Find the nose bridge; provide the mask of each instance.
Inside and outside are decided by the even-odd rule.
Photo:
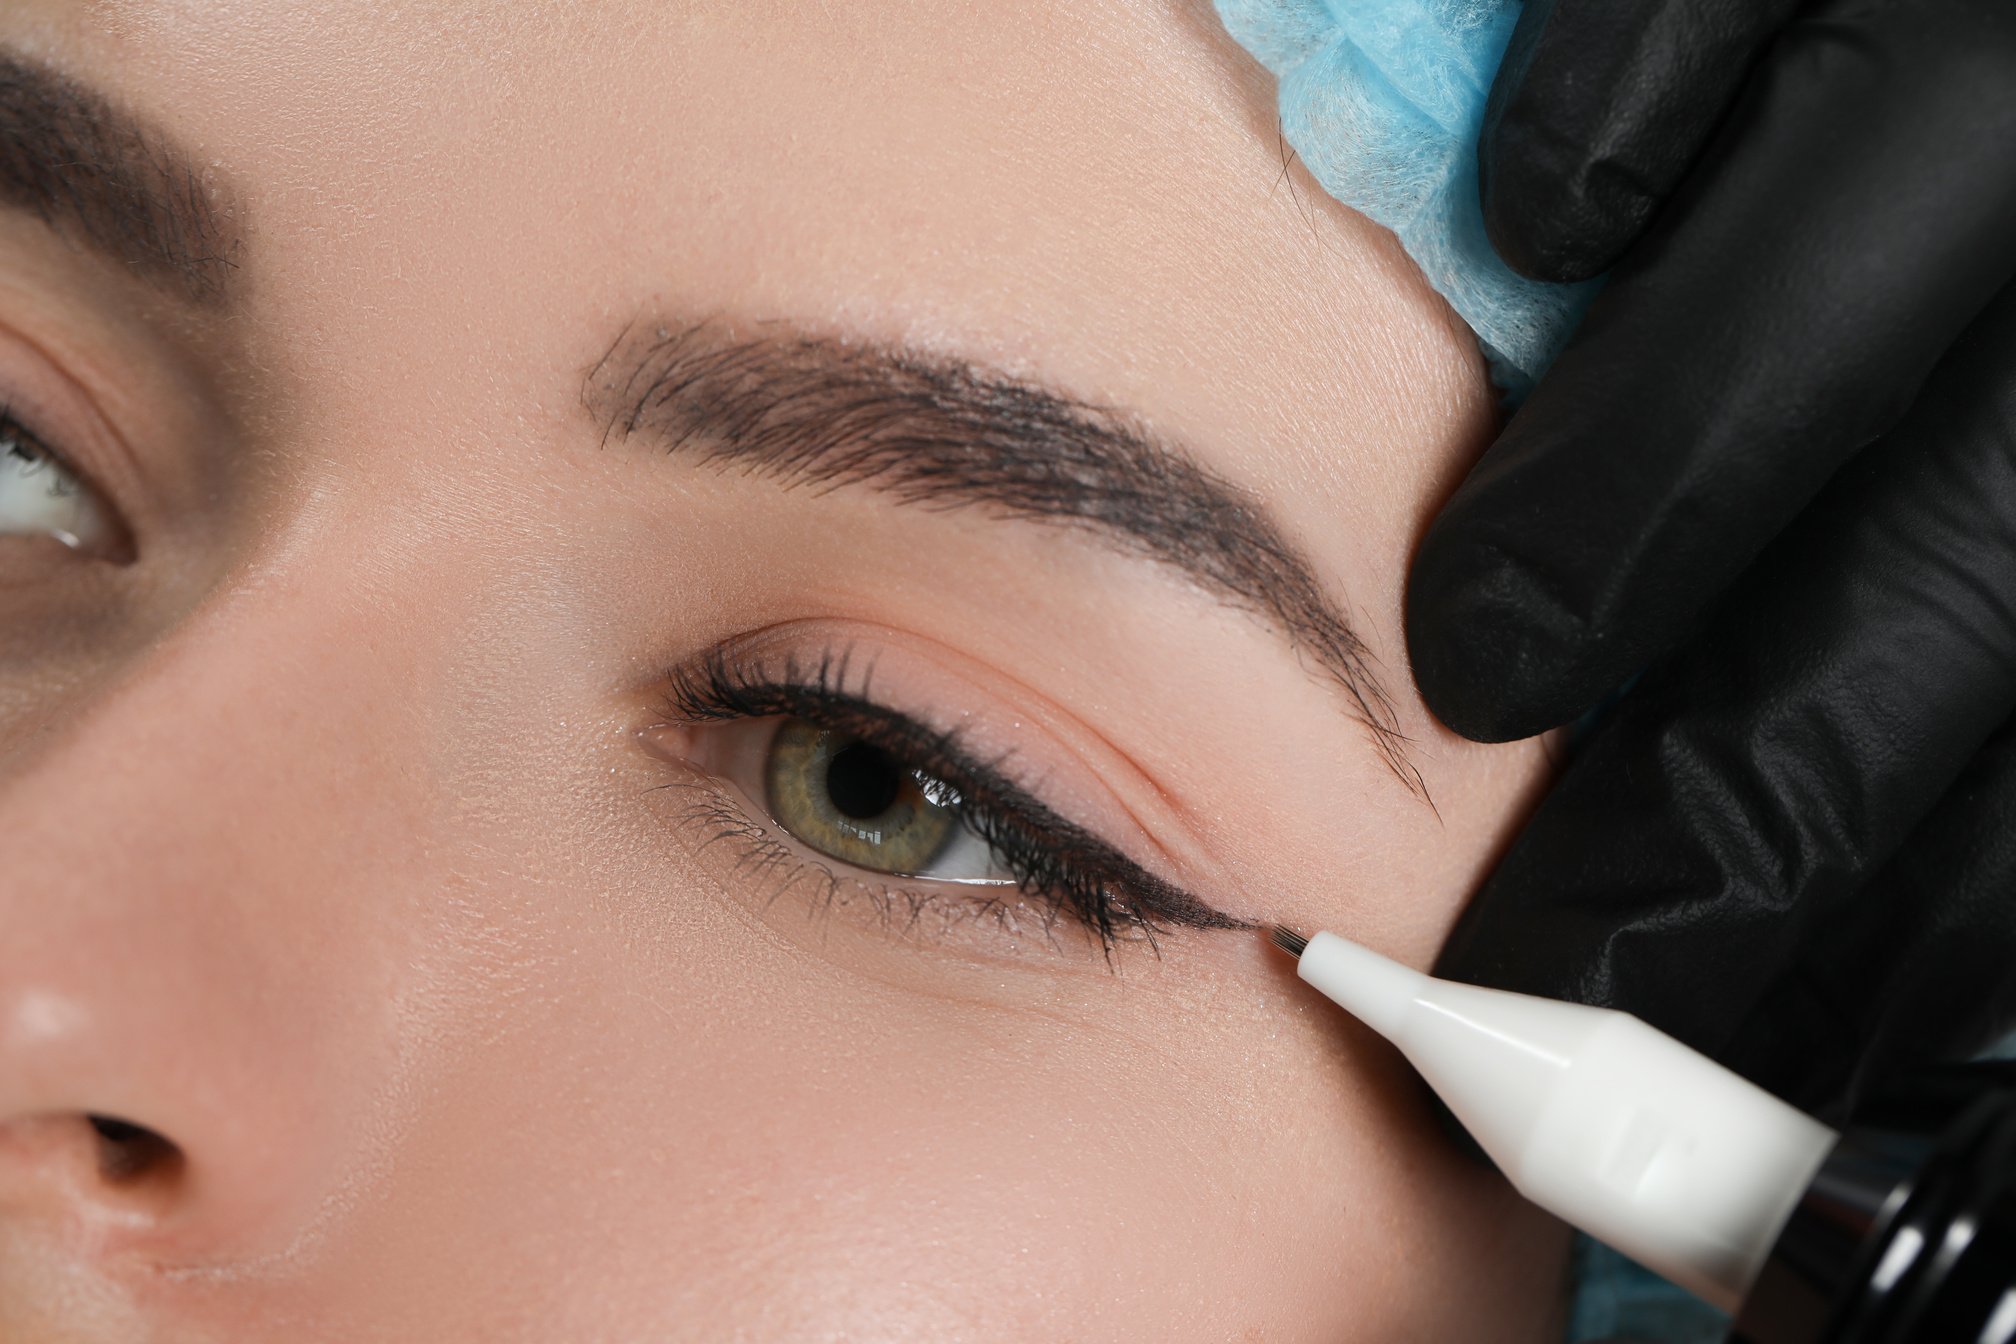
[[[411,677],[369,639],[345,639],[340,623],[358,604],[277,584],[199,612],[106,692],[84,706],[10,778],[0,779],[0,827],[7,859],[0,873],[0,1211],[29,1183],[22,1166],[67,1159],[18,1138],[55,1117],[110,1117],[165,1137],[186,1167],[171,1219],[196,1243],[259,1237],[301,1217],[340,1177],[342,1134],[363,1118],[345,1110],[382,1091],[395,1044],[387,1006],[396,1000],[394,930],[385,916],[406,848],[425,839],[411,727],[381,701],[386,686]]]

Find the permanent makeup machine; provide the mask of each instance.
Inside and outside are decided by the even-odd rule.
[[[1299,976],[1399,1048],[1515,1187],[1530,1200],[1733,1315],[1736,1344],[2005,1344],[2016,1339],[2016,1064],[1966,1064],[1926,1073],[1837,1133],[1627,1014],[1435,979],[1328,932],[1309,939],[1277,927],[1273,941],[1297,959]]]
[[[1431,285],[1475,333],[1513,416],[1462,537],[1469,546],[1424,589],[1419,559],[1409,589],[1410,655],[1426,701],[1449,727],[1489,742],[1531,736],[1595,704],[1583,685],[1508,711],[1499,678],[1542,689],[1557,662],[1603,691],[1644,672],[1690,579],[1628,585],[1624,565],[1652,556],[1752,557],[1774,533],[1745,538],[1718,504],[1739,499],[1778,526],[1786,517],[1764,463],[1859,449],[1881,437],[1968,320],[2007,283],[2012,197],[2001,114],[2016,53],[2016,12],[1995,0],[1562,3],[1523,0],[1214,0],[1226,28],[1276,78],[1282,138],[1325,192],[1392,231]],[[1734,1316],[1734,1339],[1751,1344],[2016,1344],[2016,1064],[1959,1064],[1908,1079],[1836,1132],[1631,1015],[1432,978],[1333,935],[1275,931],[1306,980],[1399,1048],[1512,1183],[1533,1202]],[[1834,586],[1772,609],[1812,615],[1806,626],[1760,620],[1725,639],[1690,690],[1733,723],[1768,693],[1809,712],[1759,751],[1845,750],[1792,773],[1781,823],[1809,793],[1848,797],[1812,833],[1856,850],[1888,844],[1862,803],[1895,797],[1911,826],[1923,810],[1898,778],[1952,780],[1921,762],[1844,753],[1895,740],[1963,762],[2007,715],[2005,662],[1968,662],[2004,608],[1976,618],[1971,593],[2005,603],[2007,404],[2007,321],[1925,398],[1935,414],[1899,479],[1958,482],[1929,503],[1895,491],[1897,549],[1835,550],[1792,578]],[[1522,236],[1482,202],[1493,196],[1597,234],[1612,196],[1644,207],[1598,264],[1507,266],[1493,238]],[[1930,725],[1834,723],[1844,701],[1888,711],[1935,682],[1956,687]],[[1505,187],[1504,145],[1530,142],[1527,166],[1567,167],[1529,200]],[[1679,388],[1665,416],[1582,422],[1578,406],[1637,406],[1642,387]],[[1829,668],[1907,667],[1920,682],[1883,697],[1868,676],[1798,682]],[[1957,614],[1950,658],[1915,636],[1894,650],[1880,636],[1935,627],[1926,614]],[[1716,157],[1660,159],[1689,124],[1716,131]],[[1834,320],[1815,294],[1884,296],[1867,321]],[[1757,358],[1737,363],[1733,315],[1756,301]],[[1874,535],[1876,503],[1852,497],[1840,536]],[[1955,501],[1989,500],[1984,541],[1958,527]],[[1657,502],[1600,537],[1593,526],[1618,499]],[[1566,501],[1573,537],[1517,531]],[[1738,465],[1692,453],[1720,436],[1742,448]],[[1653,613],[1640,627],[1603,623],[1633,601]],[[1869,332],[1925,334],[1926,348],[1870,341]],[[1815,354],[1817,374],[1772,358],[1779,349]],[[1654,792],[1645,809],[1687,805],[1679,788]],[[1782,492],[1797,504],[1826,478],[1818,472]],[[1867,349],[1798,338],[1850,331]],[[1593,302],[1596,324],[1555,364]],[[1684,375],[1696,350],[1712,350],[1697,383]],[[1992,571],[1986,580],[1949,557],[1965,554]],[[1682,770],[1719,756],[1695,744]],[[1955,318],[1924,306],[1952,292]],[[1852,663],[1861,638],[1882,655]],[[1579,232],[1547,226],[1549,247]]]

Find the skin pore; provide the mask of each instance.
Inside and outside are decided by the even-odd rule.
[[[1389,239],[1284,168],[1265,79],[1188,0],[511,5],[29,0],[0,13],[0,49],[130,112],[144,133],[97,142],[183,206],[145,224],[129,191],[80,207],[102,177],[0,173],[0,405],[114,508],[131,544],[84,554],[46,536],[0,535],[0,1337],[90,1340],[1545,1340],[1558,1333],[1565,1237],[1438,1138],[1396,1057],[1300,986],[1252,923],[1329,927],[1423,965],[1546,774],[1541,745],[1471,746],[1440,730],[1411,693],[1397,619],[1412,539],[1492,430],[1476,349]],[[1022,880],[955,883],[846,871],[764,813],[766,723],[784,716],[876,742],[954,790]]]

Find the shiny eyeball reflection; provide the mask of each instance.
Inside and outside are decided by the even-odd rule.
[[[101,553],[113,548],[117,536],[109,512],[86,483],[29,437],[13,427],[0,427],[0,535],[50,536],[74,550]]]
[[[958,791],[858,737],[821,728],[801,718],[777,722],[762,763],[760,797],[774,821],[802,844],[822,854],[860,868],[896,876],[970,882],[1011,883],[1015,880],[987,843],[966,824]]]

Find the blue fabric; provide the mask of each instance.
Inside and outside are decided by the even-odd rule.
[[[1549,285],[1520,277],[1498,259],[1485,234],[1478,188],[1476,146],[1488,92],[1518,14],[1518,0],[1214,0],[1226,29],[1277,77],[1282,134],[1326,192],[1392,231],[1433,285],[1477,334],[1499,385],[1516,401],[1556,356],[1600,283]]]
[[[1678,1287],[1595,1240],[1578,1234],[1574,1258],[1574,1276],[1577,1288],[1571,1307],[1567,1344],[1588,1344],[1595,1341],[1628,1340],[1652,1344],[1721,1344],[1727,1337],[1729,1317]]]

